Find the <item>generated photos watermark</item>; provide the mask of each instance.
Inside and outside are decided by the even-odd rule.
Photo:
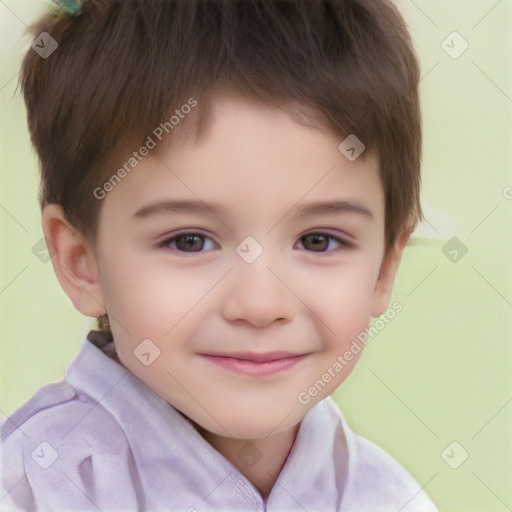
[[[96,199],[101,200],[105,198],[108,192],[112,191],[133,169],[137,167],[142,160],[162,141],[166,134],[169,134],[192,110],[199,103],[192,97],[179,108],[175,110],[173,115],[166,122],[162,123],[153,130],[151,135],[148,136],[145,142],[138,150],[133,152],[131,157],[108,179],[104,182],[102,186],[94,189],[93,194]]]
[[[403,305],[396,300],[384,314],[377,318],[372,326],[361,331],[352,342],[349,348],[342,354],[338,355],[336,359],[308,389],[298,393],[297,398],[300,404],[305,405],[309,404],[312,399],[324,390],[328,383],[332,381],[353,359],[368,344],[369,340],[374,338],[381,330],[403,310]]]

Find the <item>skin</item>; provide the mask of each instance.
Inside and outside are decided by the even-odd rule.
[[[60,283],[78,310],[93,317],[108,312],[120,363],[193,422],[206,440],[232,463],[266,496],[270,492],[293,444],[302,418],[315,404],[332,393],[348,376],[362,353],[358,353],[308,404],[300,403],[297,395],[311,387],[369,324],[372,316],[381,316],[388,308],[394,277],[411,230],[405,228],[386,255],[384,251],[384,195],[377,171],[377,157],[367,152],[352,163],[337,150],[341,139],[325,130],[300,124],[283,111],[232,96],[216,100],[213,120],[205,136],[199,142],[183,141],[151,153],[103,199],[96,240],[92,243],[66,221],[59,205],[48,205],[43,212],[43,230],[55,249],[52,261]],[[212,362],[203,354],[240,352],[263,353],[275,351],[307,355],[291,368],[268,376],[253,376],[233,372]],[[191,200],[223,206],[222,212],[161,211],[137,217],[136,213],[151,204],[168,200]],[[312,202],[343,200],[367,209],[372,216],[351,212],[323,213],[298,217],[299,208]],[[248,235],[254,238],[264,251],[253,263],[246,263],[235,250]],[[160,349],[160,356],[146,367],[133,353],[143,339],[149,339]],[[253,467],[246,467],[237,452],[248,441],[263,454]],[[184,237],[168,241],[178,231],[198,234],[186,245]],[[319,237],[306,237],[312,233],[325,234]],[[339,237],[347,246],[328,236]]]

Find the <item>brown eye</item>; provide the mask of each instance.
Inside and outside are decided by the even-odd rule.
[[[180,233],[169,237],[158,243],[158,247],[166,249],[176,252],[184,252],[188,253],[203,252],[208,252],[216,248],[215,243],[210,237],[197,233],[192,233]]]
[[[329,237],[325,235],[313,233],[302,237],[301,240],[304,247],[308,250],[316,252],[324,252],[327,250],[329,243]]]
[[[311,233],[301,237],[299,241],[303,249],[314,252],[327,252],[329,253],[335,250],[344,250],[352,248],[353,244],[341,238],[325,233]]]
[[[204,245],[204,237],[200,235],[192,234],[182,234],[184,235],[179,235],[174,238],[176,247],[178,250],[186,252],[197,252],[202,250]]]

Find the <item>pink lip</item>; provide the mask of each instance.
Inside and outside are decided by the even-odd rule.
[[[307,356],[307,354],[296,354],[284,352],[274,352],[265,354],[249,353],[211,354],[202,354],[202,356],[217,365],[234,372],[252,376],[266,376],[292,368]]]

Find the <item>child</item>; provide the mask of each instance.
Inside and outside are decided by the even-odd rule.
[[[98,330],[90,332],[62,382],[45,386],[3,424],[2,510],[45,511],[348,511],[429,511],[437,509],[410,475],[386,453],[352,431],[329,396],[346,379],[362,353],[354,342],[372,318],[386,313],[403,249],[422,214],[419,202],[421,134],[418,94],[419,69],[407,30],[396,8],[387,0],[89,0],[59,3],[33,27],[34,41],[23,63],[21,82],[32,140],[40,158],[43,227],[58,280],[78,311],[98,319]]]

